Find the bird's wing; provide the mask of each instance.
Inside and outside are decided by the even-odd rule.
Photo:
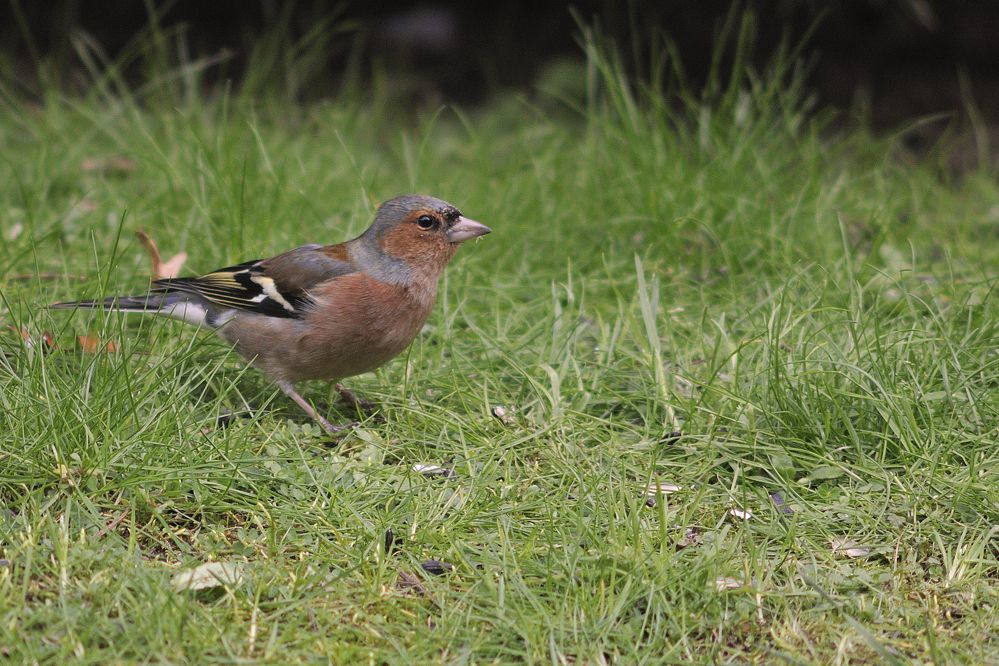
[[[319,283],[355,272],[359,269],[351,262],[344,244],[323,246],[313,244],[300,247],[268,259],[248,261],[238,265],[220,269],[199,277],[154,280],[154,290],[164,292],[182,292],[196,294],[219,306],[254,312],[274,317],[296,318],[301,317],[311,301],[308,291]]]

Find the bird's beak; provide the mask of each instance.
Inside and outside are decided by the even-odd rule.
[[[476,221],[460,216],[457,221],[446,233],[448,240],[453,243],[456,243],[482,236],[491,232],[490,228]]]

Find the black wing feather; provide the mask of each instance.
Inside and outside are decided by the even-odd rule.
[[[312,302],[307,290],[319,282],[352,272],[356,269],[350,264],[330,257],[322,252],[322,245],[307,245],[266,260],[253,260],[217,270],[198,277],[154,280],[154,291],[192,293],[223,307],[249,311],[273,317],[301,318]]]

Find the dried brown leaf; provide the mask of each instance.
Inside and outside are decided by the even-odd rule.
[[[675,545],[677,549],[682,549],[696,544],[700,542],[701,538],[699,531],[694,528],[686,528],[683,536],[677,541]]]
[[[660,482],[653,482],[648,485],[646,491],[647,496],[655,497],[661,495],[671,494],[682,490],[682,486],[670,483]]]
[[[715,591],[722,592],[729,590],[738,589],[744,586],[743,581],[730,577],[720,577],[715,579]]]
[[[163,261],[161,255],[155,242],[146,232],[140,230],[135,232],[137,237],[142,244],[150,258],[151,266],[151,273],[154,280],[174,278],[178,276],[182,268],[188,257],[187,252],[181,252],[176,254],[167,261]]]
[[[27,347],[32,348],[36,346],[37,342],[30,334],[26,328],[16,328],[12,326],[7,326],[7,329],[13,332],[21,337]],[[42,349],[45,351],[54,351],[57,347],[54,341],[54,337],[52,333],[48,331],[44,331],[41,335]]]
[[[179,275],[182,268],[188,257],[187,252],[181,252],[176,254],[167,261],[162,263],[159,270],[157,279],[175,278]]]
[[[81,169],[86,172],[98,173],[115,176],[126,176],[135,171],[136,167],[135,161],[129,158],[122,156],[115,156],[106,158],[89,158],[84,160],[81,164]]]
[[[92,335],[82,335],[77,337],[78,348],[85,353],[93,353],[108,352],[113,353],[119,350],[118,344],[113,341],[102,342],[99,337]]]
[[[846,538],[836,538],[831,540],[831,547],[834,553],[851,558],[860,558],[868,556],[872,552],[870,548],[859,545],[856,541]]]
[[[442,465],[417,463],[412,466],[413,471],[427,477],[435,477],[452,478],[455,476],[453,470]]]
[[[125,510],[121,512],[114,518],[105,525],[105,527],[100,530],[97,535],[97,539],[100,539],[116,529],[130,514],[130,510]]]
[[[728,514],[734,518],[746,521],[750,520],[753,516],[752,510],[737,508],[733,508],[729,510]]]
[[[515,422],[514,418],[511,413],[514,410],[498,405],[491,408],[491,414],[496,418],[504,425],[509,426],[514,424]]]
[[[33,341],[27,329],[23,327],[19,329],[12,326],[7,326],[8,330],[12,331],[20,336],[24,342],[31,346],[33,345]]]
[[[418,577],[413,573],[402,571],[399,575],[397,583],[397,587],[403,591],[412,591],[422,596],[426,594],[426,589]]]
[[[243,580],[243,568],[241,564],[233,562],[206,562],[192,569],[181,571],[173,577],[171,582],[176,592],[193,591],[221,586],[238,586]]]

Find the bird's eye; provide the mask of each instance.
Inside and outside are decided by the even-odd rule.
[[[434,218],[428,215],[421,215],[416,221],[417,225],[422,229],[426,230],[432,228],[435,224]]]

